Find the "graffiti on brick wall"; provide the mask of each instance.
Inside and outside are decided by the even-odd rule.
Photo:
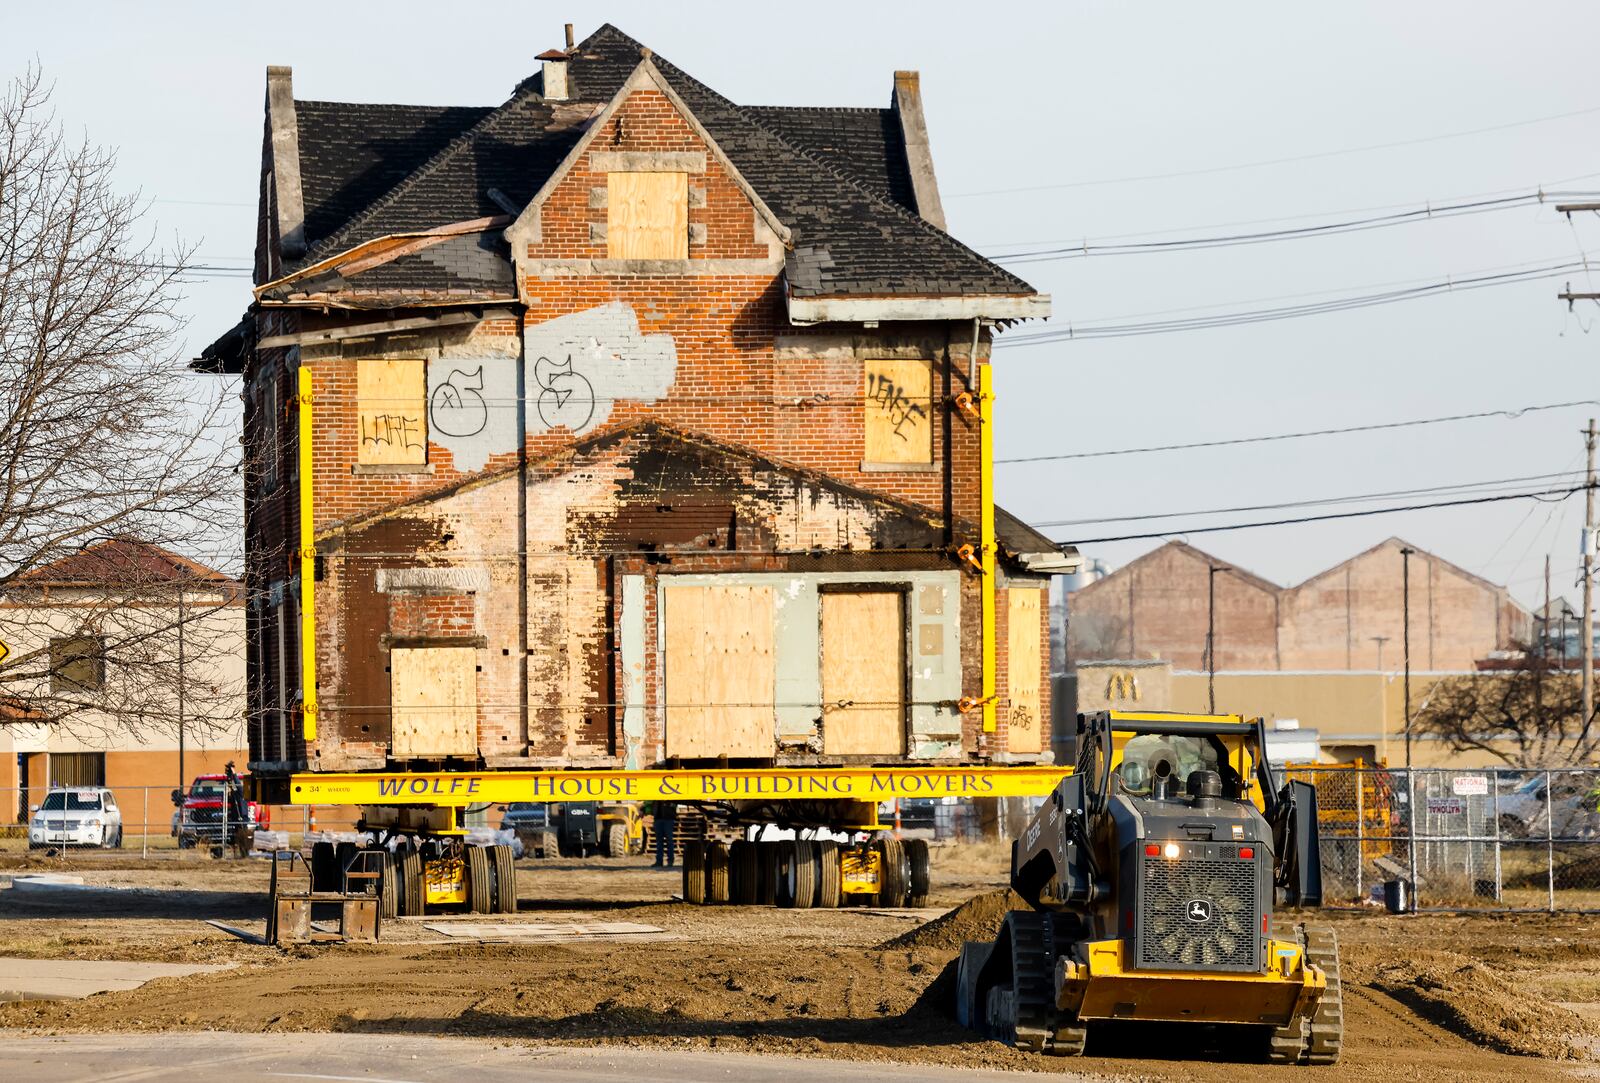
[[[617,402],[653,403],[666,395],[676,377],[677,359],[675,340],[665,333],[642,333],[634,308],[622,302],[613,302],[527,328],[524,339],[525,355],[532,366],[527,417],[528,431],[535,433],[563,428],[577,435],[588,432],[609,420]]]
[[[482,364],[469,372],[462,368],[452,368],[444,380],[433,385],[429,401],[429,420],[435,434],[463,438],[477,435],[483,431],[488,421],[488,406],[481,392],[484,385]]]
[[[536,402],[537,415],[547,430],[563,426],[575,432],[583,432],[593,419],[596,403],[593,385],[589,379],[573,368],[572,359],[570,355],[558,364],[545,357],[537,358],[534,368],[535,381],[539,390]]]
[[[429,439],[450,451],[456,468],[462,470],[481,470],[492,455],[514,453],[520,429],[517,396],[517,363],[515,358],[453,349],[449,355],[429,361],[427,406]]]

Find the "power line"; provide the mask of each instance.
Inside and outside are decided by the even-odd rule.
[[[1269,511],[1420,496],[1477,489],[1488,489],[1534,482],[1550,483],[1572,475],[1573,471],[1554,473],[1363,494],[1304,500],[1165,513],[1156,513],[1038,522],[1031,525],[1042,528],[1077,526],[1096,523],[1130,522],[1206,516],[1245,512]]]
[[[1587,266],[1586,259],[1498,273],[1453,277],[1419,286],[1281,307],[1228,312],[1209,316],[1120,324],[1103,322],[1069,325],[1063,328],[1016,336],[996,344],[1000,347],[1023,347],[1063,341],[1128,337],[1237,326],[1340,312],[1439,295],[1560,277]]]
[[[1206,223],[1114,234],[1103,234],[1086,238],[1072,237],[1005,242],[988,242],[980,246],[983,250],[1017,248],[1040,244],[1059,245],[1132,240],[1151,237],[1190,233],[1200,230],[1225,229],[1304,221],[1339,215],[1367,214],[1408,209],[1435,201],[1413,199],[1385,204],[1327,209],[1315,212]],[[1437,205],[1489,199],[1532,191],[1544,193],[1548,198],[1565,197],[1556,191],[1559,186],[1600,177],[1600,172],[1565,177],[1528,186],[1522,186],[1454,195],[1437,201]]]
[[[1053,262],[1094,256],[1159,254],[1233,247],[1342,235],[1398,226],[1542,205],[1551,194],[1536,191],[1497,199],[1424,206],[1396,213],[1324,223],[1296,228],[1135,243],[1082,243],[1072,246],[989,255],[995,262],[1011,265]]]
[[[1155,174],[1132,175],[1120,177],[947,194],[944,198],[963,198],[1134,183],[1208,175],[1323,159],[1344,155],[1430,143],[1490,133],[1592,114],[1600,111],[1600,106],[1489,126],[1403,140],[1398,140],[1291,156],[1259,160],[1222,166]]]
[[[1440,508],[1483,504],[1522,499],[1539,499],[1549,496],[1564,499],[1574,493],[1584,491],[1588,486],[1580,485],[1570,488],[1481,496],[1398,507],[1366,509],[1284,519],[1186,529],[1182,530],[1077,539],[1057,542],[1058,545],[1084,545],[1125,541],[1158,539],[1172,536],[1256,529],[1433,509]]]
[[[1378,431],[1499,417],[1513,420],[1534,412],[1585,406],[1600,406],[1600,400],[1575,400],[1566,402],[1399,421],[1258,436],[1095,451],[994,459],[995,465],[1058,461],[1243,445],[1326,436]]]

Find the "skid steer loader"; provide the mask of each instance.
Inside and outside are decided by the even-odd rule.
[[[1289,906],[1318,906],[1321,900],[1315,789],[1302,781],[1277,787],[1265,762],[1263,725],[1236,716],[1103,712],[1079,716],[1079,761],[1013,844],[1011,886],[1033,908],[1009,913],[995,942],[965,944],[958,963],[956,1015],[962,1025],[1020,1048],[1056,1055],[1081,1055],[1091,1025],[1103,1020],[1184,1022],[1254,1028],[1266,1060],[1286,1064],[1331,1064],[1338,1059],[1342,1038],[1342,1010],[1337,943],[1330,928],[1274,917],[1275,900]]]

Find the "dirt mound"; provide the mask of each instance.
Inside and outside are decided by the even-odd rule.
[[[1515,985],[1497,970],[1454,952],[1422,951],[1379,964],[1366,984],[1404,1002],[1421,1016],[1470,1041],[1509,1054],[1556,1058],[1580,1058],[1592,1037],[1583,1019],[1569,1009],[1544,999],[1523,986]]]
[[[975,896],[953,910],[915,929],[900,935],[879,945],[880,949],[936,950],[958,952],[964,942],[991,940],[997,935],[1007,913],[1012,910],[1029,908],[1024,900],[1012,890],[1006,889]]]

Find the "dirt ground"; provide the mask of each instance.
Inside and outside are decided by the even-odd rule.
[[[71,861],[0,854],[0,874],[47,869],[80,873],[91,884],[121,888],[37,903],[0,889],[0,955],[236,963],[234,968],[71,1002],[0,1004],[0,1026],[48,1030],[169,1030],[419,1032],[558,1045],[623,1043],[1039,1071],[1082,1071],[1117,1079],[1236,1081],[1242,1072],[1300,1079],[1299,1072],[1402,1081],[1600,1078],[1600,947],[1594,917],[1328,914],[1340,934],[1346,981],[1346,1055],[1337,1070],[1273,1069],[1252,1063],[1236,1042],[1185,1028],[1095,1032],[1081,1062],[1037,1058],[965,1034],[949,1019],[946,970],[963,936],[982,935],[1001,911],[991,898],[923,926],[937,912],[803,911],[731,907],[696,908],[671,900],[678,878],[635,861],[527,862],[519,864],[520,919],[631,921],[659,927],[683,939],[656,943],[446,944],[416,921],[390,922],[382,945],[281,949],[250,945],[204,924],[206,918],[260,928],[267,871],[260,861],[215,861],[187,854],[151,861],[92,855]],[[1003,847],[935,849],[935,907],[950,909],[996,890],[1006,879]]]

